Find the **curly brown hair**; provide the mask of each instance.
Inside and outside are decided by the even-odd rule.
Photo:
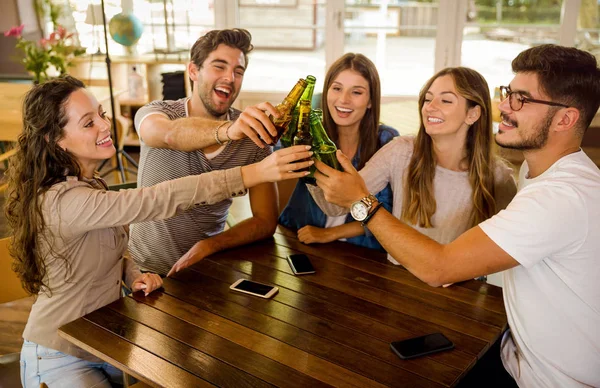
[[[66,174],[77,176],[81,176],[81,169],[76,159],[57,144],[64,135],[64,128],[68,121],[65,105],[73,92],[85,87],[82,82],[70,76],[66,76],[33,86],[27,93],[23,103],[23,130],[18,138],[16,154],[10,159],[10,164],[6,174],[8,178],[7,200],[5,206],[5,214],[13,234],[10,249],[13,260],[12,268],[20,278],[24,289],[31,294],[37,294],[41,291],[51,292],[46,278],[46,269],[45,258],[51,250],[52,244],[44,236],[45,221],[42,212],[42,202],[43,196],[51,186],[65,179]],[[45,255],[40,248],[41,242],[47,244],[50,249]]]

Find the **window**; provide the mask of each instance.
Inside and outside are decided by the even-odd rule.
[[[143,23],[144,30],[136,47],[137,54],[158,53],[181,53],[185,56],[197,38],[209,30],[215,28],[215,18],[213,0],[166,0],[162,1],[140,0],[133,0],[134,15]],[[70,0],[75,25],[82,45],[88,48],[88,53],[94,53],[99,46],[104,51],[104,34],[102,25],[93,25],[86,23],[86,18],[89,0]],[[105,0],[105,12],[107,23],[117,14],[123,12],[121,5],[121,0]],[[116,55],[122,55],[127,54],[127,48],[117,43],[109,37],[109,53]]]
[[[462,65],[479,71],[486,79],[492,92],[496,86],[507,84],[512,78],[511,62],[521,51],[536,45],[547,43],[559,43],[562,0],[549,0],[527,1],[511,0],[507,1],[485,0],[475,0],[467,10],[467,22],[464,29],[462,47]]]

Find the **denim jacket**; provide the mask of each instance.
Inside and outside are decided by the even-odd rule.
[[[282,212],[278,220],[280,224],[291,229],[296,230],[308,225],[324,228],[326,224],[327,217],[314,201],[305,184],[299,181],[296,186],[286,206]],[[365,234],[360,236],[353,237],[345,240],[353,244],[383,251],[382,247],[377,240],[367,228],[365,228]],[[378,149],[386,144],[399,134],[394,128],[381,124],[379,127],[379,140]],[[376,194],[378,201],[390,212],[392,211],[393,195],[389,184],[382,190]],[[359,149],[352,160],[353,167],[357,168],[360,162],[360,144]],[[353,222],[354,220],[349,213],[346,217],[345,223]]]

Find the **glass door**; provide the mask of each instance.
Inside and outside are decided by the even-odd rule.
[[[321,91],[326,66],[325,61],[325,30],[326,0],[237,0],[237,26],[248,30],[252,35],[253,50],[249,58],[249,64],[244,79],[243,92],[288,92],[294,85],[298,79],[310,74],[317,78],[316,90]]]
[[[581,0],[581,6],[578,17],[578,28],[575,43],[576,47],[590,52],[596,56],[600,61],[600,2],[597,0]]]
[[[563,0],[541,0],[524,2],[520,1],[485,0],[475,0],[469,2],[467,13],[467,22],[463,32],[462,53],[462,65],[479,71],[486,79],[492,93],[497,86],[507,84],[512,78],[511,62],[520,52],[533,46],[548,43],[560,44],[561,22],[561,14],[563,6]]]
[[[382,96],[416,96],[423,85],[434,73],[434,64],[439,4],[439,0],[427,1],[376,0],[367,2],[356,0],[345,0],[344,9],[344,23],[345,43],[343,49],[344,53],[351,52],[360,53],[366,56],[376,64],[382,83]]]

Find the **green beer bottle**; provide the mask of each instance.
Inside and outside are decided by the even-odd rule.
[[[312,150],[314,153],[314,158],[339,171],[344,171],[339,162],[336,155],[337,148],[335,144],[328,136],[322,124],[322,110],[313,110],[310,114],[310,128],[312,136]],[[311,174],[308,176],[314,176],[314,172],[316,169],[313,164],[311,167]]]
[[[287,130],[281,138],[281,145],[284,147],[288,147],[292,145],[294,137],[296,133],[297,129],[297,125],[299,117],[299,113],[300,101],[307,100],[312,103],[312,98],[314,91],[316,79],[313,75],[308,75],[306,78],[307,86],[298,103],[294,109],[292,116],[292,119],[289,125]]]
[[[287,129],[292,119],[292,112],[295,106],[296,106],[307,86],[307,82],[303,79],[299,79],[297,83],[282,102],[275,107],[280,112],[280,118],[276,118],[270,114],[269,118],[277,130],[277,136],[273,138],[273,144],[275,144]]]
[[[312,145],[313,139],[311,135],[310,126],[310,120],[309,115],[311,110],[310,101],[306,100],[301,100],[300,103],[299,114],[299,118],[296,135],[294,137],[293,141],[293,145]],[[298,170],[298,172],[303,171],[309,171],[309,167],[304,169]]]

